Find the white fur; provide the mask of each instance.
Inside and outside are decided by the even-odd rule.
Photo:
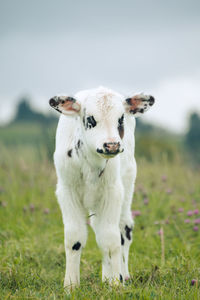
[[[88,215],[91,215],[90,219],[92,227],[95,233],[97,242],[103,253],[102,274],[102,281],[108,280],[110,283],[119,282],[120,273],[124,279],[129,277],[128,264],[128,260],[129,248],[132,241],[127,238],[125,227],[133,228],[134,223],[131,214],[131,206],[136,176],[136,164],[134,156],[135,139],[134,141],[135,120],[134,116],[125,111],[124,96],[103,87],[97,89],[84,91],[77,93],[74,97],[79,105],[80,111],[72,113],[68,116],[62,114],[59,120],[56,137],[56,147],[54,158],[58,181],[56,193],[62,213],[64,226],[66,257],[66,272],[64,285],[70,287],[79,285],[80,281],[80,262],[81,250],[85,246],[87,238],[87,225]],[[124,152],[119,154],[112,158],[107,159],[96,152],[96,148],[102,148],[103,143],[111,141],[120,142],[121,146],[121,151],[124,147]],[[88,116],[93,115],[98,124],[93,128],[85,130],[82,119],[85,110]],[[124,114],[124,137],[121,141],[117,127],[118,125],[118,120]],[[79,250],[72,250],[73,246],[78,242],[82,244]],[[80,148],[76,150],[79,139],[82,142]],[[124,245],[121,245],[121,233],[124,240]],[[71,149],[71,157],[68,155]]]

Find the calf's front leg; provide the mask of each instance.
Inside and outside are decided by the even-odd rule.
[[[102,251],[103,256],[102,267],[102,281],[109,281],[109,283],[118,283],[124,281],[121,272],[121,241],[119,225],[122,197],[122,188],[119,182],[116,186],[118,187],[117,190],[113,187],[107,190],[105,194],[105,199],[102,199],[102,202],[96,210],[95,214],[92,219],[92,223],[91,224],[94,230],[96,235],[96,239],[99,246]]]
[[[69,191],[66,187],[62,186],[57,186],[57,193],[58,201],[60,205],[63,218],[64,228],[65,251],[66,253],[66,270],[64,282],[64,286],[70,290],[76,286],[80,284],[80,261],[82,248],[85,246],[87,237],[87,229],[84,210],[81,205],[77,196],[73,191]]]

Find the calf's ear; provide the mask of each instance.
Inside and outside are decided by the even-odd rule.
[[[126,112],[132,114],[136,117],[138,117],[140,116],[148,110],[154,104],[155,100],[153,96],[149,95],[144,95],[142,92],[141,94],[137,94],[133,96],[126,99],[125,99],[124,103]]]
[[[59,112],[64,114],[65,115],[74,115],[78,114],[81,108],[81,106],[79,102],[75,99],[71,97],[65,96],[56,96],[52,98],[49,101],[50,106],[52,107]]]

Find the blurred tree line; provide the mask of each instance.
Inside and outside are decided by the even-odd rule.
[[[145,123],[140,119],[137,119],[136,134],[136,157],[142,157],[148,160],[164,159],[172,161],[181,156],[183,157],[187,156],[196,164],[200,165],[200,116],[193,112],[190,116],[188,130],[185,136],[175,134],[153,125]],[[55,135],[58,118],[58,116],[51,114],[45,115],[41,113],[34,111],[30,106],[28,99],[22,98],[18,104],[15,117],[11,123],[5,127],[0,128],[0,142],[7,146],[11,146],[28,145],[38,149],[38,152],[42,151],[44,148],[48,158],[51,159],[54,151],[55,143]]]
[[[7,147],[18,147],[22,146],[25,147],[29,147],[37,150],[38,158],[43,157],[45,152],[48,158],[52,159],[53,154],[54,150],[55,140],[56,126],[59,118],[52,114],[45,115],[34,110],[30,107],[29,100],[23,97],[20,100],[18,105],[16,109],[16,113],[14,119],[9,124],[5,126],[0,128],[0,146],[3,145]]]
[[[193,160],[194,161],[200,163],[200,115],[196,114],[198,113],[193,113],[190,115],[189,124],[189,128],[185,137],[185,143],[186,147],[190,154]]]
[[[48,115],[46,116],[43,114],[35,111],[30,107],[28,99],[24,98],[22,98],[17,107],[15,118],[14,117],[13,123],[24,122],[33,122],[46,124],[50,123],[49,124],[56,121],[58,119],[53,115]]]

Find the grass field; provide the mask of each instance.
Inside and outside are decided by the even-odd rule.
[[[200,197],[200,176],[199,172],[192,170],[178,157],[174,163],[169,163],[165,160],[150,162],[140,159],[138,163],[138,174],[133,204],[135,219],[134,239],[130,252],[130,265],[131,281],[124,286],[113,288],[101,283],[101,254],[96,244],[94,235],[88,224],[89,237],[81,259],[81,286],[68,297],[63,288],[63,283],[65,267],[65,257],[63,239],[63,228],[61,214],[54,194],[56,179],[53,165],[46,157],[45,153],[38,156],[38,150],[27,147],[21,147],[9,148],[1,147],[0,166],[0,299],[200,299],[200,227],[199,223]]]

